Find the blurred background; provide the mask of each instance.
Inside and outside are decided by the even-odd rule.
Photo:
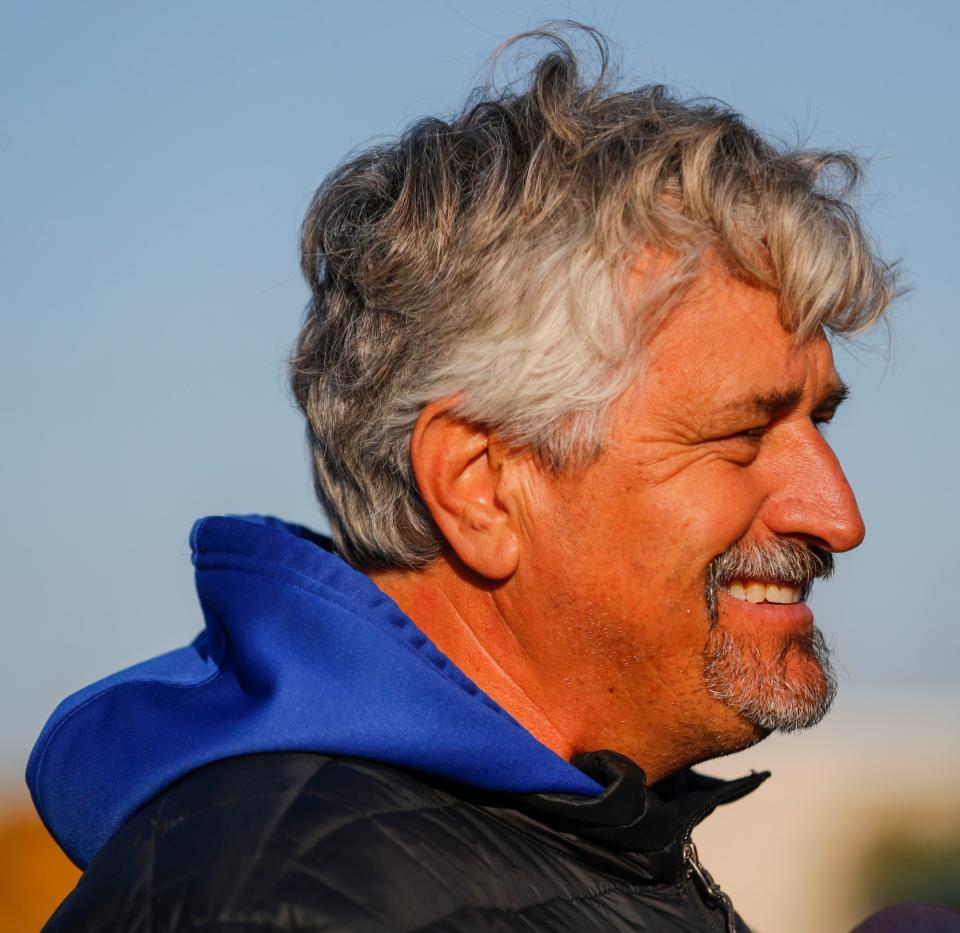
[[[859,498],[870,532],[864,546],[839,560],[837,577],[817,590],[815,609],[840,661],[841,694],[828,721],[808,734],[779,738],[704,769],[730,775],[769,766],[775,777],[751,798],[711,817],[697,838],[713,872],[758,931],[842,931],[887,901],[925,899],[960,908],[960,618],[954,593],[960,520],[955,470],[960,451],[956,230],[960,204],[956,175],[959,6],[951,2],[631,2],[551,3],[436,0],[406,4],[371,2],[0,3],[0,274],[3,534],[0,542],[3,718],[0,736],[0,929],[36,930],[77,876],[32,816],[21,776],[33,740],[57,701],[96,678],[190,640],[202,624],[194,598],[187,537],[193,519],[204,514],[259,511],[323,527],[311,490],[300,421],[285,387],[284,363],[307,297],[297,271],[297,227],[315,186],[352,147],[397,132],[418,115],[449,112],[462,101],[491,50],[506,37],[550,18],[574,18],[598,27],[620,45],[626,84],[666,81],[689,95],[716,95],[777,136],[854,149],[871,163],[860,206],[886,256],[901,256],[911,293],[897,306],[890,337],[838,350],[838,367],[855,391],[829,432]]]

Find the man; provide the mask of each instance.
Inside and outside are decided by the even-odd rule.
[[[865,534],[854,496],[822,431],[845,396],[826,334],[857,334],[879,319],[895,291],[892,270],[875,256],[843,194],[859,170],[848,154],[778,149],[716,102],[681,102],[659,87],[623,92],[579,76],[577,57],[560,35],[545,34],[553,46],[521,89],[480,90],[454,120],[422,120],[394,143],[372,148],[339,167],[318,190],[303,227],[303,268],[313,295],[292,361],[293,391],[307,418],[318,494],[327,511],[336,546],[276,519],[212,517],[196,523],[191,540],[207,630],[191,646],[117,674],[64,701],[40,736],[27,772],[38,811],[85,876],[49,924],[49,930],[746,930],[726,896],[699,863],[690,833],[717,806],[748,794],[766,775],[726,783],[691,772],[690,765],[820,721],[835,691],[827,649],[806,602],[811,585]]]

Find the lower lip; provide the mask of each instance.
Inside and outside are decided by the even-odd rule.
[[[720,614],[730,620],[738,618],[769,628],[775,628],[787,631],[808,630],[812,628],[814,616],[806,602],[800,602],[789,604],[780,604],[763,602],[755,603],[738,599],[721,590],[718,595]]]

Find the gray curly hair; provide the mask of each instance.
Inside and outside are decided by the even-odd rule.
[[[509,443],[527,447],[546,468],[559,471],[587,462],[601,451],[608,407],[640,372],[642,344],[694,278],[708,249],[736,273],[779,291],[783,324],[802,341],[823,328],[835,334],[859,334],[881,316],[896,292],[893,268],[876,256],[847,197],[860,179],[860,163],[850,153],[792,149],[765,138],[719,101],[680,99],[661,85],[619,91],[611,78],[606,40],[592,29],[566,24],[596,43],[598,74],[586,81],[567,29],[552,28],[515,36],[503,48],[540,38],[551,45],[523,81],[499,89],[490,82],[477,89],[453,119],[421,119],[395,140],[360,152],[331,172],[315,194],[302,227],[302,269],[313,294],[290,362],[293,393],[307,421],[317,491],[341,554],[358,569],[422,567],[437,555],[444,541],[418,493],[409,455],[410,436],[423,406],[436,399],[456,396],[455,415],[490,428]],[[669,257],[665,272],[627,284],[643,249]]]

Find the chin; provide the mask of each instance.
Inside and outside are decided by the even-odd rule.
[[[748,720],[741,715],[734,713],[736,720],[736,724],[726,731],[718,743],[718,749],[712,757],[722,757],[740,752],[757,744],[770,735],[770,730],[763,728]]]
[[[791,634],[770,644],[730,632],[720,624],[712,627],[703,651],[703,677],[709,693],[737,714],[745,727],[743,735],[730,736],[736,751],[753,744],[772,732],[791,732],[810,727],[821,721],[831,706],[836,690],[836,680],[830,660],[830,652],[821,632],[815,626],[805,632]]]

